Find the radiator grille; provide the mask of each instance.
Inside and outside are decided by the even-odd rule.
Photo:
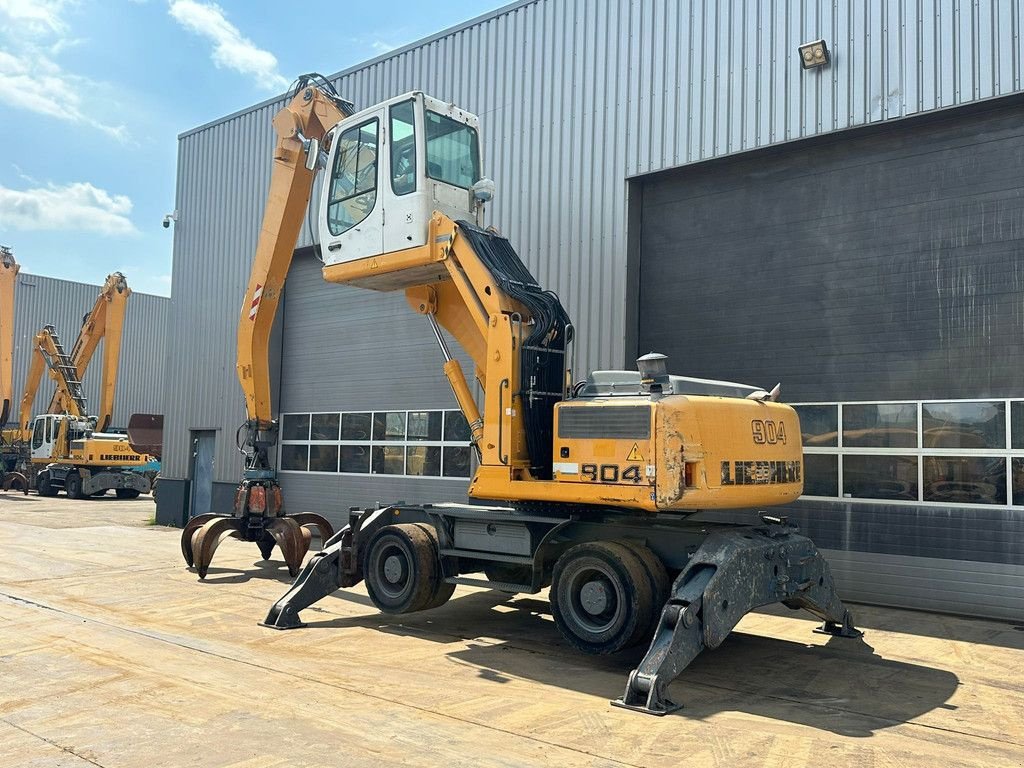
[[[650,439],[650,407],[645,405],[635,406],[561,407],[558,412],[558,437],[568,439]]]

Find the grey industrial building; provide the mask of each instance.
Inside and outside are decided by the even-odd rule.
[[[125,428],[133,413],[163,413],[165,352],[170,302],[168,298],[134,291],[127,302],[118,377],[111,428]],[[16,398],[20,398],[34,351],[33,337],[46,325],[53,325],[65,349],[70,351],[82,325],[84,316],[92,309],[102,286],[25,273],[24,266],[16,278],[15,303],[13,381]],[[101,379],[101,363],[106,341],[100,343],[83,381],[87,404],[98,404]],[[45,408],[53,394],[55,385],[45,374],[35,397],[35,411]],[[11,420],[16,421],[19,402],[14,402]]]
[[[558,292],[577,325],[579,369],[629,367],[640,352],[663,351],[676,373],[771,385],[782,381],[784,400],[800,405],[806,451],[806,495],[787,512],[829,555],[842,595],[851,600],[1006,618],[1024,616],[1024,292],[1024,33],[1024,2],[825,0],[795,3],[747,0],[523,0],[333,76],[339,91],[360,108],[413,89],[449,100],[480,116],[485,171],[498,185],[487,219],[509,238],[540,282]],[[464,438],[455,419],[432,414],[456,408],[428,324],[406,308],[404,297],[326,284],[306,229],[290,272],[274,344],[277,405],[283,417],[281,475],[289,510],[322,512],[338,523],[349,506],[385,501],[465,499]],[[276,98],[180,135],[167,383],[165,468],[158,505],[159,520],[179,525],[190,514],[229,509],[242,464],[234,440],[245,413],[234,365],[236,326],[269,179]],[[828,65],[804,70],[797,47],[822,37],[828,47]],[[440,463],[402,461],[425,441],[444,458]]]

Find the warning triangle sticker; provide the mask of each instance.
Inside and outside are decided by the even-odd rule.
[[[634,443],[627,457],[627,461],[641,462],[645,460],[639,448],[638,443]]]

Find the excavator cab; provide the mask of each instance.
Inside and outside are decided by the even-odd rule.
[[[390,253],[427,247],[431,218],[437,211],[453,219],[480,222],[483,203],[490,199],[493,183],[482,179],[477,116],[419,92],[410,92],[355,114],[339,123],[332,131],[326,171],[321,190],[319,227],[325,267],[350,263]],[[386,285],[376,286],[389,290],[430,281],[431,275],[415,271],[390,275]],[[427,268],[441,275],[444,268]]]

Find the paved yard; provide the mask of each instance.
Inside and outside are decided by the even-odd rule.
[[[226,541],[219,550],[208,580],[200,583],[181,561],[177,531],[151,526],[152,499],[67,501],[0,493],[0,766],[237,766],[335,765],[500,766],[824,766],[1024,766],[1024,626],[855,606],[864,642],[812,635],[813,621],[787,611],[750,615],[722,647],[701,657],[671,688],[686,709],[661,719],[609,707],[641,653],[598,660],[577,655],[561,641],[542,596],[519,597],[460,587],[450,604],[431,612],[401,617],[379,616],[360,589],[337,593],[303,615],[310,628],[282,633],[256,624],[290,582],[281,562],[260,563],[255,545]]]

